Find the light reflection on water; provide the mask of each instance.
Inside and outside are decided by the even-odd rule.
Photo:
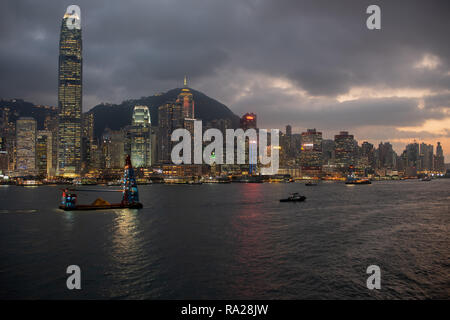
[[[0,289],[0,298],[79,298],[178,299],[185,298],[238,299],[361,298],[449,298],[448,276],[450,268],[449,209],[450,179],[423,183],[417,181],[375,182],[371,185],[350,186],[338,183],[323,183],[316,187],[306,187],[301,184],[241,184],[186,186],[153,185],[139,187],[143,210],[122,209],[82,212],[57,210],[61,191],[56,187],[41,187],[28,189],[12,186],[0,189]],[[83,291],[76,293],[65,291],[65,268],[71,264],[79,264],[84,274]],[[367,291],[365,268],[371,264],[378,264],[382,270],[382,291]],[[305,203],[280,203],[279,199],[292,192],[299,192],[307,196]],[[106,200],[115,201],[114,195],[106,194]],[[35,270],[41,270],[38,281],[34,278]]]

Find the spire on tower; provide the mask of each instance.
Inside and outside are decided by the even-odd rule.
[[[187,77],[185,74],[184,79],[184,87],[187,87]]]

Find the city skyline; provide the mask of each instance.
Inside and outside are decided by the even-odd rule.
[[[365,28],[365,3],[345,2],[341,4],[316,5],[309,3],[285,2],[275,8],[281,15],[272,15],[268,24],[256,18],[264,17],[274,8],[271,2],[243,3],[228,7],[218,4],[209,4],[200,8],[198,2],[192,1],[186,10],[190,13],[176,19],[173,27],[161,27],[159,15],[170,18],[177,3],[173,1],[164,6],[157,2],[150,5],[134,3],[125,11],[119,3],[111,3],[107,8],[79,0],[82,13],[87,17],[81,21],[86,44],[84,48],[85,77],[83,85],[85,111],[100,102],[114,102],[167,90],[177,84],[181,87],[182,75],[188,74],[194,87],[224,102],[238,116],[250,111],[258,114],[262,128],[282,128],[288,123],[296,133],[315,127],[329,137],[342,130],[350,131],[360,141],[366,140],[374,144],[390,141],[398,153],[407,144],[415,140],[435,145],[438,140],[442,143],[447,159],[450,157],[449,118],[449,55],[444,32],[440,32],[448,26],[448,20],[436,4],[409,2],[407,20],[401,3],[380,2],[383,14],[382,28],[378,33]],[[2,32],[2,63],[5,70],[0,77],[9,77],[0,91],[1,98],[22,98],[55,106],[54,71],[55,47],[59,18],[69,3],[49,6],[45,2],[39,5],[20,1],[13,4],[4,4],[5,22],[15,26]],[[239,13],[232,22],[209,18],[219,11],[230,17],[237,9]],[[193,26],[195,15],[207,18],[202,26],[211,26],[208,31]],[[288,53],[283,46],[277,46],[280,34],[283,41],[292,38]],[[37,55],[23,56],[26,50],[15,47],[19,42]],[[141,13],[150,14],[145,23],[133,16]],[[31,17],[25,16],[25,7],[32,7],[36,13]],[[241,28],[243,39],[228,32]],[[423,36],[414,38],[402,36],[406,31]],[[106,23],[107,19],[130,22],[125,24]],[[19,24],[25,17],[28,24],[24,30]],[[233,45],[238,39],[240,46]]]

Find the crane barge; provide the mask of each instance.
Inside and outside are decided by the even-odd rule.
[[[107,190],[113,192],[118,191],[123,193],[122,201],[119,203],[110,203],[98,197],[92,204],[77,204],[77,195],[70,191],[78,191],[75,189],[63,189],[61,201],[59,208],[66,211],[81,210],[90,210],[113,209],[129,208],[132,209],[140,209],[144,207],[139,201],[139,195],[137,185],[135,178],[134,172],[129,155],[127,155],[126,161],[124,169],[124,174],[122,184],[122,190]],[[105,192],[105,190],[80,190],[82,191]]]

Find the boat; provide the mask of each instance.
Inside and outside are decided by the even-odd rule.
[[[345,182],[345,184],[355,185],[366,184],[371,184],[371,181],[368,179],[347,179]]]
[[[347,178],[345,181],[345,184],[354,185],[371,184],[371,180],[366,178],[360,178],[356,177],[354,173],[351,173]]]
[[[421,181],[431,181],[431,177],[429,176],[425,176],[421,178]]]
[[[306,200],[306,197],[304,196],[302,196],[298,193],[291,193],[291,194],[288,198],[282,199],[280,199],[280,202],[301,202]]]
[[[305,183],[305,186],[317,186],[318,184],[317,183],[312,181],[309,181]]]
[[[122,190],[77,190],[80,191],[107,192],[119,191],[123,193],[122,201],[119,203],[111,203],[101,198],[97,198],[92,204],[77,204],[77,194],[70,192],[74,189],[63,189],[61,201],[59,208],[66,211],[83,210],[121,209],[125,208],[134,209],[140,209],[144,207],[139,201],[139,197],[137,185],[134,175],[134,170],[131,163],[129,154],[126,159],[126,162],[124,170],[123,185]]]

